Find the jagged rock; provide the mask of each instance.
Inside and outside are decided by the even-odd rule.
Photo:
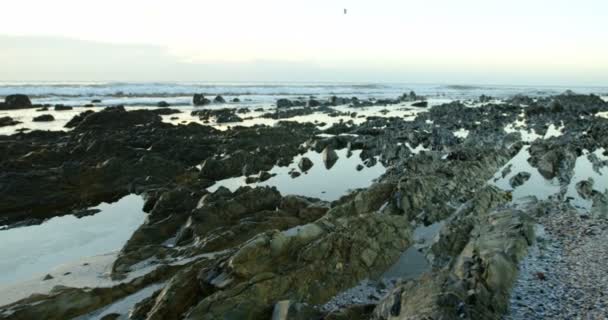
[[[262,182],[264,182],[274,176],[267,171],[261,171],[259,174],[259,181]]]
[[[423,276],[417,280],[407,282],[394,289],[376,308],[373,319],[408,319],[412,318],[445,319],[497,319],[507,310],[510,290],[517,276],[518,264],[526,255],[528,246],[535,240],[531,220],[522,212],[510,210],[499,210],[480,217],[471,233],[469,241],[454,261],[446,267]]]
[[[64,126],[67,128],[73,128],[77,126],[79,124],[89,115],[94,113],[94,111],[90,110],[88,110],[75,116]]]
[[[301,171],[305,172],[311,169],[314,164],[313,163],[310,159],[306,157],[302,157],[299,162],[298,165]]]
[[[321,156],[324,164],[327,169],[329,169],[333,167],[339,158],[335,150],[329,146],[327,146],[322,152]]]
[[[211,103],[211,101],[210,100],[205,98],[203,94],[194,94],[193,99],[193,105],[198,106],[203,106]]]
[[[152,112],[145,110],[126,111],[123,107],[110,107],[101,111],[88,114],[87,116],[83,118],[75,128],[75,130],[80,131],[93,129],[106,130],[112,128],[119,128],[130,127],[138,125],[143,125],[162,122],[161,117]]]
[[[227,264],[220,273],[230,275],[234,284],[223,290],[209,295],[188,313],[186,319],[213,319],[221,315],[225,317],[237,318],[247,315],[251,317],[269,317],[275,301],[288,298],[312,304],[323,303],[339,292],[354,285],[363,278],[374,276],[394,262],[410,243],[410,233],[408,221],[402,216],[369,214],[357,215],[343,215],[344,209],[339,209],[336,217],[330,210],[322,220],[283,232],[269,231],[258,235],[240,247],[228,260]]]

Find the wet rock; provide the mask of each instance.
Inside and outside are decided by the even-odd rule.
[[[165,101],[161,101],[157,103],[157,106],[159,107],[166,108],[164,107],[168,107],[171,105]]]
[[[194,94],[193,99],[193,105],[198,106],[203,106],[211,103],[211,101],[210,100],[205,98],[206,97],[202,94]]]
[[[240,117],[236,115],[237,110],[233,108],[223,108],[221,109],[212,109],[196,110],[191,112],[191,115],[197,116],[201,119],[207,120],[213,117],[215,118],[216,123],[243,122],[243,121]]]
[[[4,319],[12,319],[17,320],[24,319],[47,319],[51,320],[70,319],[89,313],[138,291],[154,283],[165,279],[174,273],[176,268],[164,266],[144,276],[129,282],[123,283],[112,287],[94,288],[74,288],[57,285],[53,288],[49,294],[34,294],[29,297],[8,305],[0,307],[0,316]]]
[[[95,112],[91,110],[88,110],[75,116],[72,119],[66,123],[65,127],[68,128],[72,128],[76,127],[79,123],[81,123],[84,118],[93,113]]]
[[[55,111],[64,111],[71,110],[74,108],[70,106],[64,106],[66,105],[57,104],[59,105],[55,105],[54,108]]]
[[[92,102],[90,103],[97,104],[102,103],[102,100],[98,99],[94,99],[90,101]]]
[[[290,297],[296,300],[312,304],[323,303],[340,291],[352,286],[362,279],[378,274],[377,270],[381,270],[397,259],[401,252],[409,243],[410,236],[407,222],[403,217],[371,214],[350,216],[335,216],[330,212],[317,222],[284,232],[270,231],[258,235],[239,248],[229,259],[226,267],[221,270],[236,280],[234,284],[205,298],[189,312],[186,319],[195,319],[203,317],[212,318],[221,315],[235,317],[247,315],[251,317],[262,317],[269,316],[275,302]],[[370,237],[371,234],[382,234],[382,237]],[[239,279],[251,279],[239,283]],[[343,272],[347,267],[350,272]],[[338,212],[345,212],[343,208]]]
[[[29,97],[27,95],[19,94],[12,94],[14,95],[9,95],[5,97],[5,99],[4,104],[0,106],[0,109],[9,110],[14,109],[31,108],[32,104]]]
[[[576,186],[577,193],[584,199],[591,199],[594,192],[593,188],[594,182],[592,178],[587,179],[589,180],[584,180],[577,183]]]
[[[4,117],[0,117],[0,127],[17,125],[18,124],[22,122],[17,121],[12,118],[8,116]]]
[[[235,97],[235,98],[232,99],[233,104],[234,103],[238,103],[241,102],[240,99]]]
[[[227,123],[242,122],[243,120],[243,119],[233,114],[231,115],[221,115],[216,118],[216,122],[219,123]]]
[[[302,157],[299,162],[298,165],[301,171],[305,172],[311,169],[314,164],[313,163],[310,159],[306,157]]]
[[[55,120],[55,119],[52,115],[48,114],[44,114],[33,118],[32,121],[37,122],[50,122]]]
[[[497,210],[480,217],[468,242],[453,263],[446,268],[424,275],[420,279],[404,283],[393,290],[375,309],[374,317],[378,319],[403,318],[456,319],[460,318],[473,319],[499,319],[507,309],[510,289],[517,276],[518,263],[525,257],[529,245],[533,242],[534,236],[531,220],[521,212],[506,210]]]
[[[322,152],[321,157],[326,169],[329,169],[333,167],[339,158],[335,150],[329,146],[327,146]]]
[[[545,178],[549,180],[559,176],[562,181],[569,181],[576,161],[577,156],[573,151],[563,148],[554,148],[541,144],[533,144],[530,149],[530,153],[532,157],[528,160],[531,164],[536,166],[540,174]]]
[[[216,103],[226,103],[225,99],[220,95],[218,95],[214,98],[213,102]]]
[[[261,171],[259,174],[259,181],[262,182],[264,182],[274,176],[267,171]]]
[[[83,118],[75,128],[75,130],[80,131],[95,129],[102,130],[107,130],[111,128],[122,128],[163,122],[162,121],[161,117],[150,111],[146,110],[127,111],[122,107],[110,107],[101,111],[89,114],[89,115]]]
[[[515,175],[509,180],[510,185],[514,188],[522,185],[531,178],[531,174],[527,172],[520,172]]]
[[[276,103],[278,109],[279,108],[286,108],[293,107],[293,102],[287,99],[278,99]]]
[[[486,103],[490,102],[494,99],[493,97],[482,94],[478,99],[479,102],[482,103]]]
[[[308,107],[317,107],[321,106],[321,102],[318,102],[320,101],[314,99],[310,99],[307,104]]]
[[[421,102],[416,102],[411,105],[414,107],[420,107],[424,108],[428,107],[428,102],[426,101],[419,101]]]
[[[171,115],[180,113],[183,112],[177,109],[165,108],[157,108],[159,109],[155,109],[149,110],[151,113],[159,115]]]

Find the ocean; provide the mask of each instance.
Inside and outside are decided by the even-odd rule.
[[[579,93],[593,93],[604,96],[608,95],[608,87],[525,86],[516,86],[420,84],[380,83],[331,83],[247,82],[216,83],[206,82],[35,82],[0,82],[0,97],[16,93],[27,94],[35,104],[48,104],[83,105],[95,99],[102,100],[104,105],[120,104],[134,106],[154,106],[160,101],[166,101],[173,106],[190,105],[194,93],[202,93],[209,96],[222,95],[227,101],[237,97],[244,103],[255,104],[271,103],[280,98],[312,97],[323,98],[335,95],[340,96],[356,96],[360,98],[393,98],[410,91],[432,98],[455,100],[466,100],[476,98],[483,94],[499,98],[522,94],[532,96],[543,96],[561,93],[569,89]]]

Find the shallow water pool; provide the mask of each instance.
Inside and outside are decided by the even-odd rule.
[[[146,215],[142,210],[144,201],[141,197],[134,195],[129,195],[112,204],[103,203],[93,208],[101,210],[97,214],[80,218],[70,215],[52,218],[39,225],[16,228],[0,231],[0,285],[6,285],[30,279],[37,276],[41,277],[55,267],[83,258],[101,254],[120,249],[131,236],[134,231],[144,222]]]

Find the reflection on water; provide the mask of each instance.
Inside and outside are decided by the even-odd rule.
[[[88,320],[105,319],[105,317],[111,317],[112,314],[119,314],[122,316],[117,319],[128,319],[126,317],[136,304],[149,297],[164,287],[166,283],[160,282],[149,286],[111,304],[89,313],[76,318],[73,320]]]
[[[414,279],[426,272],[430,270],[430,265],[424,254],[419,251],[415,246],[412,246],[402,254],[397,262],[382,275],[382,278],[387,279],[401,279],[403,280]]]
[[[540,200],[544,200],[565,190],[564,199],[570,199],[571,204],[580,209],[591,209],[593,202],[589,199],[583,199],[578,193],[576,189],[576,184],[584,180],[593,179],[594,182],[593,189],[603,193],[608,189],[608,167],[604,166],[595,171],[592,163],[589,159],[589,155],[594,155],[601,161],[605,161],[608,157],[603,155],[604,149],[599,149],[590,154],[586,149],[581,156],[577,158],[571,180],[567,186],[562,189],[557,178],[550,180],[545,179],[538,171],[538,169],[530,165],[527,160],[530,156],[528,151],[529,147],[526,146],[521,149],[519,153],[502,168],[501,168],[489,182],[504,190],[512,190],[513,197],[514,201],[526,201],[529,196],[533,196]],[[513,188],[510,184],[509,180],[514,176],[521,172],[526,172],[531,174],[530,178],[520,186]],[[502,174],[503,170],[511,165],[511,171],[503,179]]]
[[[384,166],[379,162],[369,168],[364,166],[360,172],[356,170],[357,165],[363,164],[360,158],[361,150],[354,150],[351,156],[347,158],[347,149],[335,150],[339,158],[335,165],[329,169],[325,168],[320,153],[313,151],[295,157],[290,165],[286,167],[275,166],[269,173],[277,175],[264,182],[250,184],[250,186],[275,186],[283,195],[292,194],[318,198],[330,201],[336,200],[353,189],[367,187],[385,172]],[[223,186],[234,192],[239,186],[245,186],[245,176],[230,178],[220,181],[207,189],[212,192]],[[308,172],[302,173],[299,177],[293,178],[289,175],[289,171],[297,170],[297,164],[303,156],[308,158],[315,164]]]
[[[496,173],[497,174],[488,182],[495,185],[499,188],[505,190],[512,190],[513,200],[525,199],[528,196],[534,196],[540,200],[548,199],[552,195],[558,194],[561,188],[557,179],[549,180],[545,179],[538,171],[535,167],[531,166],[527,160],[530,156],[529,151],[528,152],[529,146],[525,146],[520,150],[518,154]],[[531,174],[530,178],[520,186],[514,189],[510,186],[510,179],[521,172],[526,172]],[[502,175],[503,170],[511,165],[511,172],[503,178]]]
[[[578,193],[576,189],[576,184],[584,180],[593,179],[593,189],[603,193],[608,189],[608,167],[605,166],[597,169],[598,171],[593,170],[593,165],[589,159],[589,155],[594,154],[600,161],[608,158],[602,154],[604,149],[599,149],[590,154],[586,149],[582,156],[578,157],[575,164],[574,173],[566,192],[566,197],[572,198],[571,203],[576,207],[590,210],[593,204],[592,199],[583,199]]]
[[[441,229],[445,224],[445,220],[443,220],[427,226],[421,225],[414,230],[413,236],[415,245],[410,246],[407,250],[403,252],[398,261],[381,276],[385,279],[404,279],[402,280],[414,279],[431,269],[430,264],[424,254],[420,250],[430,245]]]
[[[131,236],[134,231],[144,222],[146,215],[142,210],[143,206],[143,199],[135,195],[129,195],[112,204],[103,203],[94,208],[102,211],[97,214],[79,219],[71,215],[53,218],[39,225],[11,229],[0,231],[0,286],[29,279],[35,276],[41,276],[55,267],[82,258],[96,255],[120,249]]]

